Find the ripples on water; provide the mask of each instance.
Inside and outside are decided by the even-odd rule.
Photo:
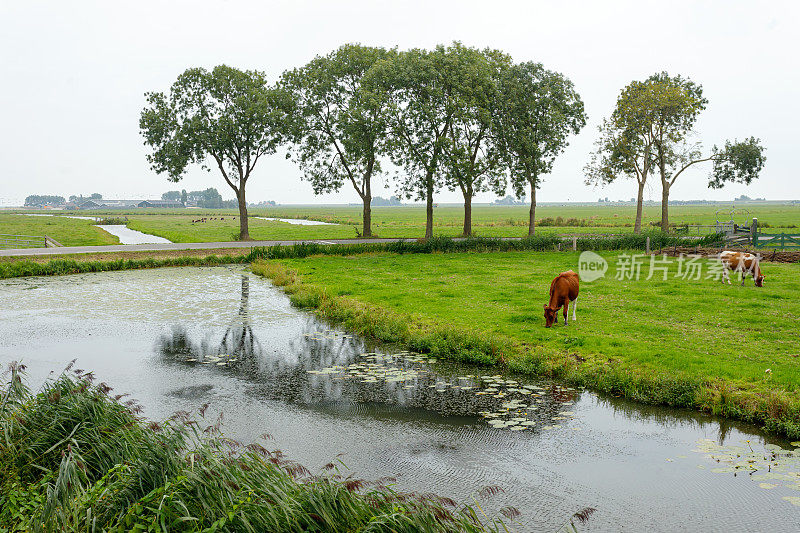
[[[0,282],[0,363],[22,358],[39,381],[77,356],[80,367],[95,370],[98,378],[139,399],[149,417],[162,419],[177,410],[194,410],[210,402],[208,417],[223,413],[226,434],[243,441],[253,441],[266,432],[275,438],[269,443],[314,470],[339,457],[353,475],[371,479],[396,475],[399,489],[438,493],[468,503],[486,485],[497,485],[505,491],[480,504],[494,515],[504,506],[516,506],[523,514],[513,522],[516,531],[555,531],[575,512],[586,507],[598,508],[583,531],[648,530],[756,531],[799,530],[798,510],[787,497],[800,496],[788,477],[766,490],[750,475],[711,471],[721,468],[717,460],[749,439],[757,451],[770,444],[749,427],[695,413],[643,406],[520,376],[498,376],[486,369],[445,363],[395,348],[367,343],[291,307],[283,294],[265,281],[236,267],[143,270],[45,278],[27,278]]]

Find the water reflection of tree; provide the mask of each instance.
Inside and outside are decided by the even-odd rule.
[[[160,353],[166,358],[185,362],[195,360],[199,362],[209,359],[208,355],[225,355],[236,360],[230,364],[256,359],[263,351],[263,347],[254,334],[249,311],[249,278],[248,274],[241,274],[241,297],[238,311],[227,327],[221,339],[212,346],[205,340],[198,342],[191,340],[185,327],[180,325],[173,327],[172,335],[162,335],[157,343]]]
[[[478,388],[465,390],[452,386],[465,383],[458,378],[467,374],[480,375],[485,369],[454,364],[426,365],[391,356],[383,362],[406,372],[417,370],[417,375],[413,380],[393,382],[380,379],[373,383],[364,383],[360,378],[343,375],[318,375],[308,372],[322,370],[333,366],[346,367],[352,363],[365,363],[376,360],[363,357],[364,352],[372,347],[356,337],[331,329],[313,316],[307,318],[298,336],[287,342],[283,351],[278,343],[265,340],[267,350],[256,333],[249,308],[250,282],[248,274],[242,274],[240,307],[218,341],[209,341],[207,333],[202,340],[195,340],[184,326],[174,326],[171,334],[160,337],[157,347],[165,363],[187,365],[210,363],[206,365],[211,371],[225,373],[250,383],[249,393],[263,398],[284,400],[324,408],[337,409],[343,407],[352,410],[354,406],[383,404],[382,416],[407,417],[413,408],[455,416],[472,416],[481,411],[495,411],[503,400],[486,395],[476,395]],[[560,411],[562,402],[576,400],[576,395],[554,388],[538,398],[535,418],[551,416]],[[260,334],[264,340],[267,334],[262,330]],[[357,409],[359,411],[369,411],[375,408]],[[404,388],[412,383],[414,388]]]
[[[683,427],[688,427],[694,430],[714,429],[717,434],[714,440],[723,445],[735,429],[747,434],[758,434],[759,430],[757,427],[718,416],[686,409],[644,404],[621,398],[613,398],[606,396],[597,396],[597,403],[621,414],[630,420],[657,424],[663,427],[673,429]]]
[[[263,352],[263,348],[254,335],[249,310],[249,277],[246,273],[241,275],[241,294],[240,305],[237,316],[233,320],[227,328],[219,345],[217,354],[233,354],[244,360],[251,359]]]

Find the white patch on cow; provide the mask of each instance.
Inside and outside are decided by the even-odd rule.
[[[573,319],[575,322],[576,318],[577,299],[577,296],[575,299],[571,301],[571,303],[573,307]]]

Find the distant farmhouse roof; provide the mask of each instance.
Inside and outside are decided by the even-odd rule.
[[[146,208],[183,208],[184,204],[180,202],[160,200],[144,200],[137,204],[137,207]]]
[[[114,200],[104,199],[102,200],[104,207],[113,208],[119,208],[136,207],[142,200],[127,200],[123,199],[119,200]]]
[[[105,205],[101,203],[96,202],[93,200],[86,200],[82,202],[75,205],[77,209],[93,209],[105,207]]]

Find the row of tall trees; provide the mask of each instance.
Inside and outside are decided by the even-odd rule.
[[[661,228],[665,232],[669,230],[669,197],[672,186],[687,169],[699,163],[712,162],[712,167],[708,184],[709,188],[720,188],[730,182],[748,184],[758,176],[766,160],[763,145],[753,136],[742,141],[726,141],[722,147],[714,146],[710,152],[704,151],[701,145],[692,141],[696,134],[694,128],[698,117],[708,103],[701,86],[688,79],[662,72],[651,76],[644,81],[634,81],[622,90],[613,112],[600,126],[600,136],[596,143],[597,148],[585,170],[587,184],[604,185],[623,177],[633,178],[637,183],[637,210],[634,229],[637,233],[641,231],[643,192],[650,174],[657,174],[661,182],[662,196]]]
[[[373,182],[377,176],[391,174],[399,194],[426,202],[426,237],[432,237],[434,197],[442,188],[461,192],[464,200],[464,236],[472,235],[472,199],[485,190],[502,196],[509,184],[519,199],[530,194],[529,235],[535,231],[536,192],[557,157],[587,122],[583,104],[569,79],[534,62],[514,63],[508,55],[493,49],[479,50],[456,42],[449,46],[403,51],[349,44],[285,73],[271,86],[263,73],[219,66],[210,71],[198,67],[182,73],[167,93],[150,92],[140,119],[141,132],[152,151],[147,157],[153,170],[179,182],[191,164],[218,170],[236,195],[240,213],[240,239],[249,239],[245,187],[258,161],[284,145],[318,195],[351,186],[363,202],[363,236],[372,236],[371,210]],[[731,181],[746,183],[757,177],[766,159],[757,138],[729,142],[706,153],[691,140],[698,115],[707,105],[701,86],[681,77],[660,73],[624,88],[610,117],[603,121],[595,153],[586,168],[587,184],[608,184],[623,176],[634,178],[638,186],[636,232],[641,231],[643,190],[651,173],[659,173],[662,185],[662,229],[668,230],[668,200],[671,186],[690,166],[709,161],[714,162],[709,187],[720,187]]]
[[[569,79],[534,62],[515,64],[508,55],[496,50],[471,48],[456,42],[449,46],[403,51],[349,44],[286,73],[273,85],[269,86],[263,73],[220,66],[210,71],[190,68],[179,77],[168,93],[146,93],[148,105],[141,113],[140,127],[146,143],[153,151],[147,156],[153,170],[179,182],[191,164],[218,169],[239,200],[241,239],[248,239],[245,186],[258,160],[284,144],[317,194],[339,190],[349,183],[363,202],[363,236],[371,236],[372,185],[377,175],[392,173],[399,194],[426,202],[426,237],[432,237],[434,196],[444,188],[461,191],[465,205],[463,235],[472,235],[472,200],[478,193],[490,190],[503,195],[509,182],[519,198],[531,191],[530,233],[535,232],[535,192],[556,157],[566,147],[568,135],[579,132],[586,120],[582,102]]]

